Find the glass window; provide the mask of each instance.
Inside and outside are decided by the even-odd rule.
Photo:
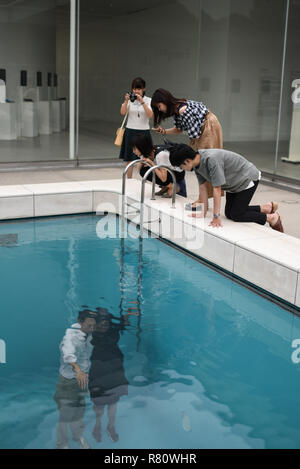
[[[115,133],[122,121],[120,110],[126,92],[130,91],[132,78],[142,76],[146,82],[146,95],[151,97],[156,88],[166,88],[175,96],[201,101],[218,117],[223,127],[224,147],[242,154],[264,171],[270,173],[274,172],[275,157],[285,24],[285,0],[222,0],[152,1],[148,0],[127,2],[117,1],[109,4],[92,0],[81,2],[80,14],[79,155],[80,159],[119,158],[119,148],[114,145]],[[286,73],[297,75],[295,39],[290,37],[294,56],[294,66]],[[188,142],[187,134],[170,135],[169,140]],[[154,143],[162,142],[162,137],[152,132]],[[164,127],[173,126],[173,118],[164,123]],[[294,23],[295,37],[298,21],[294,19]]]
[[[299,59],[300,43],[300,0],[291,0],[289,4],[288,26],[287,31],[286,52],[284,72],[283,89],[278,150],[277,167],[277,174],[289,178],[300,180],[300,83],[300,63]]]
[[[120,110],[125,94],[130,91],[132,80],[136,77],[142,77],[146,82],[146,96],[151,97],[154,91],[160,87],[170,90],[175,96],[193,99],[199,97],[198,88],[198,70],[196,65],[199,57],[199,30],[200,4],[199,0],[181,1],[159,0],[132,0],[128,3],[121,0],[108,3],[95,0],[81,1],[80,16],[80,71],[79,138],[79,159],[100,158],[118,158],[120,149],[114,145],[115,134],[123,119]],[[171,141],[189,141],[185,135],[171,135]],[[152,131],[153,142],[163,142],[163,138]],[[164,123],[165,127],[173,126],[173,120]]]
[[[0,163],[41,162],[62,160],[69,157],[68,118],[69,48],[69,0],[38,0],[24,0],[18,1],[6,0],[1,2],[0,11]]]
[[[165,88],[175,96],[203,102],[219,119],[223,129],[224,147],[242,154],[265,172],[300,179],[300,166],[289,163],[299,158],[293,149],[299,147],[298,104],[292,101],[292,86],[300,77],[300,70],[297,51],[299,47],[300,0],[290,0],[279,138],[277,160],[276,153],[285,29],[286,2],[282,0],[140,0],[105,2],[94,0],[80,1],[79,24],[79,50],[78,103],[78,129],[76,154],[81,160],[119,158],[120,148],[114,145],[115,134],[123,119],[120,110],[126,92],[130,91],[132,79],[140,75],[146,82],[146,96],[151,97],[156,88]],[[60,161],[69,159],[70,4],[70,0],[3,0],[0,6],[0,163]],[[171,141],[190,142],[186,134],[168,136]],[[163,137],[152,131],[153,143],[163,143]],[[163,123],[165,128],[173,126],[173,118]],[[148,126],[154,126],[151,119]]]
[[[240,153],[262,170],[273,173],[277,129],[284,28],[285,2],[276,0],[203,0],[200,48],[200,75],[201,97],[218,116],[223,128],[224,148]]]

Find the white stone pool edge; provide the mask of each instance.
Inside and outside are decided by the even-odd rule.
[[[291,236],[276,232],[267,226],[262,226],[252,223],[235,223],[222,217],[223,228],[213,228],[208,225],[211,219],[210,213],[205,220],[190,218],[184,210],[186,199],[176,196],[176,208],[172,210],[170,199],[151,200],[151,185],[147,183],[145,193],[145,221],[161,219],[160,225],[157,221],[144,225],[152,232],[203,258],[295,306],[300,308],[300,240]],[[121,180],[110,180],[36,184],[0,187],[0,220],[4,220],[107,211],[115,213],[121,213]],[[126,182],[126,193],[134,203],[140,201],[141,182],[133,179]],[[139,215],[128,215],[129,219],[139,220]]]

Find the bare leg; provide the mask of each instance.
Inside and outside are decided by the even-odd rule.
[[[101,442],[101,419],[103,415],[104,411],[104,406],[98,406],[94,405],[94,409],[96,416],[96,421],[95,426],[92,433],[94,437],[97,442]]]
[[[132,167],[128,169],[127,173],[127,177],[128,179],[132,178],[133,172],[133,167]],[[129,162],[126,162],[126,168],[131,162],[132,161],[127,161]]]
[[[74,441],[80,441],[81,437],[82,437],[85,426],[84,425],[83,419],[85,411],[85,405],[83,405],[83,402],[79,402],[81,403],[78,403],[78,407],[75,407],[74,410],[72,422],[70,422],[70,427]]]
[[[118,441],[119,437],[120,436],[116,433],[115,426],[115,422],[117,407],[117,403],[113,403],[115,404],[110,404],[108,407],[108,423],[107,430],[111,438],[114,442]]]
[[[69,447],[68,434],[68,425],[66,422],[60,421],[59,422],[57,428],[57,437],[56,448],[59,449],[67,448]]]
[[[173,189],[173,185],[171,182],[167,187],[168,195],[171,196],[172,196]]]

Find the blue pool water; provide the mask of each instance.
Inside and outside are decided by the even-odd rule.
[[[67,327],[76,322],[77,312],[85,305],[90,308],[105,307],[116,317],[124,316],[128,308],[138,315],[130,315],[113,346],[123,358],[122,371],[128,382],[128,394],[122,394],[118,402],[115,427],[120,439],[112,442],[106,430],[108,419],[106,407],[102,420],[102,442],[97,442],[93,436],[95,412],[88,392],[83,407],[84,436],[92,448],[300,448],[299,408],[300,368],[292,342],[300,337],[300,321],[298,317],[156,239],[143,239],[142,270],[139,264],[139,242],[135,239],[125,239],[123,258],[121,241],[117,239],[98,239],[96,232],[98,217],[90,215],[33,220],[0,224],[0,268],[1,284],[0,363],[0,388],[0,448],[56,448],[59,415],[54,396],[58,382],[59,346]],[[79,447],[70,437],[70,448]],[[116,318],[113,324],[121,325]]]

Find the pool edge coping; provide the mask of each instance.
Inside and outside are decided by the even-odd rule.
[[[247,241],[253,244],[260,240],[263,244],[272,241],[276,245],[277,239],[280,242],[295,249],[295,244],[300,246],[300,240],[287,235],[270,231],[266,228],[255,233],[255,227],[249,228],[249,224],[243,226],[235,224],[231,221],[222,218],[229,228],[233,223],[243,235],[241,239],[230,239],[228,233],[220,232],[215,229],[208,228],[208,222],[201,218],[201,225],[196,223],[199,219],[184,220],[182,208],[186,199],[176,198],[177,209],[169,214],[170,199],[159,199],[157,207],[149,198],[151,191],[151,184],[146,184],[145,208],[156,211],[161,219],[166,217],[174,219],[174,223],[182,223],[183,228],[189,226],[193,229],[200,230],[207,243],[211,245],[215,242],[224,248],[229,247],[233,250],[232,257],[231,268],[226,268],[218,258],[214,259],[200,255],[195,250],[186,248],[184,242],[178,243],[176,239],[166,239],[185,251],[190,251],[192,255],[199,256],[208,262],[257,287],[266,291],[296,308],[300,308],[300,257],[296,261],[290,262],[279,257],[264,255],[260,251],[247,246]],[[65,215],[73,215],[85,213],[96,213],[99,206],[99,194],[114,194],[119,200],[121,195],[121,180],[102,180],[38,184],[26,184],[0,187],[0,218],[1,222],[32,218]],[[278,294],[251,278],[251,271],[240,275],[236,263],[236,254],[244,255],[249,260],[252,255],[252,263],[257,258],[267,270],[269,278],[267,283],[277,282],[281,280],[276,273],[276,269],[293,277],[294,286],[289,285],[290,290],[286,295]],[[139,204],[141,184],[139,180],[129,180],[126,185],[129,186],[128,197]],[[41,214],[37,209],[37,202],[47,197],[49,203],[49,197],[55,199],[59,206],[59,210],[52,209]],[[10,199],[15,210],[11,217],[5,216],[5,209],[1,205],[1,199]],[[85,207],[82,211],[82,206],[72,205],[72,197],[82,194],[90,195],[84,203]],[[18,214],[18,209],[23,201],[32,198],[32,210]],[[114,213],[121,215],[119,203]],[[68,202],[64,206],[62,199],[68,196]],[[275,268],[269,269],[270,263],[274,264]],[[109,202],[113,204],[113,196]],[[247,231],[249,236],[244,235]]]

